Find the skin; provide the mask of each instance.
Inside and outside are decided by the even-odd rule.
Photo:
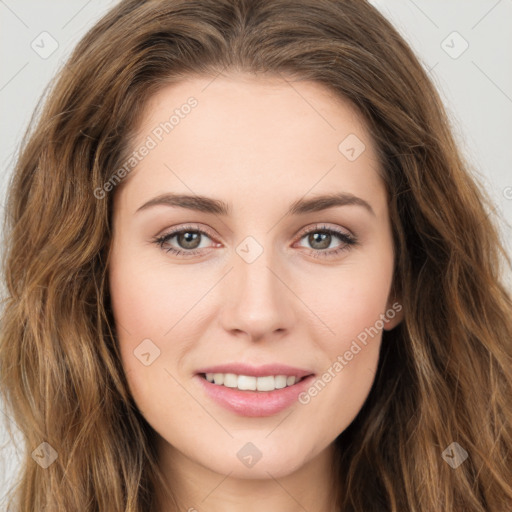
[[[245,417],[225,409],[207,397],[193,376],[200,367],[234,361],[258,364],[277,362],[310,370],[320,378],[350,347],[359,334],[376,323],[398,298],[390,296],[393,273],[393,245],[386,193],[373,143],[361,117],[352,105],[313,82],[286,82],[281,78],[236,74],[215,78],[192,78],[161,90],[149,101],[134,149],[192,95],[199,103],[137,166],[115,191],[113,217],[114,230],[109,275],[112,301],[123,365],[134,401],[156,433],[161,465],[180,503],[180,510],[237,511],[273,510],[282,512],[330,510],[333,441],[352,422],[369,394],[377,367],[382,333],[381,328],[308,404],[296,403],[278,414],[259,418]],[[229,203],[232,212],[227,217],[162,204],[136,212],[147,201],[166,192],[208,196]],[[294,200],[344,191],[366,200],[374,213],[359,205],[345,205],[299,215],[285,215]],[[201,235],[200,254],[182,257],[165,252],[170,246],[183,251],[184,238],[176,236],[161,248],[151,239],[191,223],[213,235]],[[303,232],[321,233],[323,225],[357,237],[357,245],[348,246],[335,235],[323,245]],[[367,148],[352,162],[337,147],[350,134],[356,134]],[[133,353],[144,339],[150,339],[161,352],[147,367]],[[264,251],[249,264],[235,250],[250,235]],[[249,441],[263,454],[256,464],[247,468],[236,454]],[[399,312],[383,328],[393,329],[402,319]],[[169,499],[160,491],[161,510],[170,510]],[[329,257],[317,257],[340,248],[346,249]]]

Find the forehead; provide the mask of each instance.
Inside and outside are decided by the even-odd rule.
[[[132,149],[136,151],[146,145],[151,148],[124,180],[123,187],[127,185],[130,196],[166,192],[165,187],[189,193],[194,192],[210,195],[217,190],[221,196],[223,190],[249,190],[270,193],[269,187],[295,189],[294,195],[304,195],[312,188],[321,187],[323,192],[334,186],[344,189],[343,184],[350,188],[379,188],[379,165],[373,144],[363,118],[352,104],[316,82],[238,74],[227,77],[195,77],[164,87],[148,101]]]
[[[314,136],[318,139],[326,137],[329,144],[351,128],[364,139],[369,139],[364,120],[352,103],[317,82],[292,80],[273,76],[258,76],[239,73],[230,76],[208,77],[196,77],[166,86],[149,99],[137,135],[139,141],[172,119],[172,134],[175,139],[183,132],[187,132],[186,126],[192,124],[199,141],[215,140],[225,145],[235,137],[240,144],[242,136],[249,135],[253,137],[246,145],[242,144],[237,145],[244,151],[265,140],[265,147],[275,150],[278,144],[290,141],[286,134]],[[278,140],[270,141],[272,134],[281,134]],[[196,106],[188,108],[191,98],[195,101]]]

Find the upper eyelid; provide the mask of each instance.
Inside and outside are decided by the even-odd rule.
[[[184,227],[180,227],[163,233],[163,234],[156,237],[157,238],[171,237],[183,232],[190,231],[197,231],[207,235],[209,238],[213,239],[217,238],[212,234],[211,234],[207,228],[190,225],[185,225]]]
[[[305,228],[299,231],[299,237],[301,237],[312,232],[321,231],[332,231],[336,233],[342,232],[340,233],[347,235],[345,236],[356,237],[351,231],[346,228],[342,227],[334,227],[326,225],[328,223],[320,223],[315,225]],[[342,233],[345,229],[346,233]]]

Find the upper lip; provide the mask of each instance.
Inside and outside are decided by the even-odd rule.
[[[230,373],[240,375],[253,376],[257,377],[282,375],[287,376],[293,376],[300,378],[314,374],[310,371],[281,364],[269,364],[258,366],[254,366],[243,363],[230,363],[202,368],[197,371],[198,374],[205,373]]]

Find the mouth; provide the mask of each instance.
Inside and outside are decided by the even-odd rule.
[[[240,416],[253,417],[260,417],[271,416],[287,409],[297,402],[299,395],[305,391],[313,382],[315,374],[308,371],[277,365],[269,365],[258,368],[250,367],[246,365],[236,365],[237,372],[235,374],[234,365],[223,365],[225,366],[203,369],[195,374],[195,380],[208,400],[221,407]]]
[[[299,376],[277,375],[257,376],[235,374],[233,373],[200,373],[198,375],[207,381],[212,384],[242,391],[269,392],[293,386],[310,376],[309,375],[300,377]]]

